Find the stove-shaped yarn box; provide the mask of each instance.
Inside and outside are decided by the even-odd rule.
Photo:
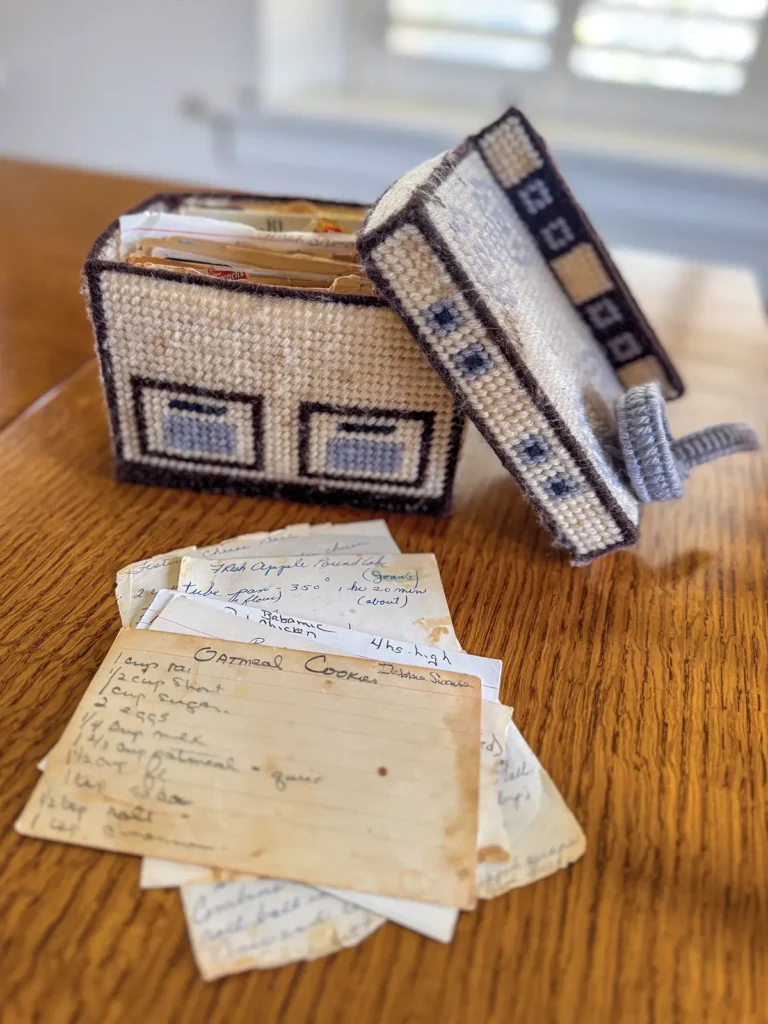
[[[118,478],[124,481],[390,510],[441,513],[448,508],[464,422],[457,400],[436,376],[398,315],[380,296],[337,293],[327,290],[252,284],[224,274],[208,277],[163,266],[133,266],[121,259],[118,221],[97,241],[84,268],[109,412]],[[212,218],[243,203],[266,201],[275,206],[274,224],[279,226],[282,201],[255,196],[196,194],[155,196],[134,213],[209,208]]]
[[[578,563],[636,542],[643,491],[624,462],[616,409],[628,388],[652,386],[668,399],[683,391],[679,377],[596,233],[557,170],[545,144],[520,112],[512,109],[473,137],[402,176],[370,207],[301,200],[215,194],[159,195],[108,228],[88,255],[85,278],[109,411],[118,477],[124,481],[390,510],[438,513],[449,510],[465,417],[471,418],[556,540]],[[169,216],[186,217],[199,236],[125,245],[137,217],[146,233],[169,234]],[[241,267],[216,235],[225,220],[252,236],[235,244]],[[308,232],[300,217],[310,208],[317,215]]]

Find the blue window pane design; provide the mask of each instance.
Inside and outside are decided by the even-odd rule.
[[[490,355],[483,345],[479,343],[475,343],[458,351],[453,358],[456,365],[462,377],[467,380],[475,380],[494,367],[493,361]]]
[[[328,470],[342,472],[373,472],[383,474],[394,474],[400,471],[402,463],[404,444],[397,442],[373,441],[355,437],[337,437],[332,438],[327,442],[326,453],[326,465]]]
[[[567,247],[575,240],[575,236],[571,228],[565,218],[561,216],[552,221],[545,227],[541,231],[541,235],[548,248],[553,252],[558,252]]]
[[[518,194],[523,205],[530,215],[534,215],[544,209],[553,202],[553,197],[551,191],[546,183],[541,179],[534,179],[527,184],[519,189]]]
[[[434,302],[423,311],[423,316],[429,328],[438,336],[443,337],[457,328],[461,322],[462,318],[461,314],[454,302],[449,299],[441,299]]]
[[[550,497],[557,501],[566,499],[577,495],[581,493],[581,489],[578,483],[570,477],[565,474],[551,477],[545,481],[544,486],[549,493]]]
[[[166,415],[163,420],[163,437],[165,445],[171,448],[214,455],[235,455],[237,451],[237,430],[233,424],[222,422],[209,422],[178,415]]]
[[[636,337],[630,332],[622,332],[621,334],[609,339],[606,343],[610,356],[615,365],[620,365],[638,358],[644,354],[643,347]]]
[[[617,304],[610,298],[603,298],[584,307],[583,310],[593,327],[599,330],[605,329],[616,324],[621,323],[622,319],[622,314]]]
[[[547,461],[550,455],[550,448],[542,436],[538,434],[532,434],[525,438],[515,446],[520,459],[527,465],[532,466],[542,464]]]

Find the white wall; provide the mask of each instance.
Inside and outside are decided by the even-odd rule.
[[[205,92],[231,98],[251,74],[251,5],[249,0],[0,0],[0,67],[5,71],[0,89],[0,153],[37,160],[97,167],[139,174],[182,179],[220,180],[221,170],[214,157],[210,130],[183,113],[188,96]]]

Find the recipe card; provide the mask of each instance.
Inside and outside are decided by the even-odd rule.
[[[360,943],[384,923],[383,917],[309,886],[271,879],[242,879],[234,883],[208,883],[185,886],[181,890],[181,897],[195,960],[202,976],[207,981],[248,970],[270,968],[301,960],[311,960]]]
[[[469,908],[474,907],[477,848],[481,682],[476,676],[452,672],[426,673],[388,663],[157,632],[122,629],[61,738],[47,758],[46,770],[16,825],[21,834],[121,852],[169,858],[243,872]]]
[[[382,633],[418,643],[460,650],[454,631],[436,560],[432,554],[351,554],[335,555],[268,556],[210,559],[187,557],[182,559],[178,588],[180,594],[213,598],[221,602],[278,610],[290,601],[290,614],[317,618],[319,608],[325,622],[369,633]]]
[[[586,836],[553,782],[513,722],[502,722],[489,732],[483,724],[483,747],[486,770],[495,764],[496,802],[503,826],[503,838],[497,841],[487,834],[479,851],[477,872],[478,894],[483,899],[495,898],[514,888],[525,886],[567,867],[583,855],[586,848]],[[487,821],[485,809],[481,798],[481,821]]]
[[[385,636],[363,633],[312,618],[290,614],[287,605],[278,610],[260,606],[250,607],[199,597],[191,597],[169,590],[159,592],[137,627],[189,635],[208,636],[259,645],[286,646],[295,649],[342,653],[349,656],[408,664],[428,669],[456,671],[478,676],[482,684],[482,698],[486,701],[498,701],[501,682],[502,661]]]
[[[283,555],[365,553],[396,553],[400,550],[382,519],[358,524],[324,524],[314,527],[302,524],[269,533],[246,535],[233,538],[207,548],[190,547],[170,552],[126,566],[117,573],[115,593],[123,625],[136,626],[160,589],[177,588],[182,555],[195,555],[199,557],[253,557],[270,554]]]
[[[265,643],[299,649],[366,657],[396,663],[405,663],[428,672],[444,668],[477,676],[482,683],[480,819],[478,842],[479,860],[497,852],[500,842],[496,826],[500,819],[495,800],[495,762],[491,762],[489,775],[485,749],[495,749],[487,730],[496,730],[502,736],[512,710],[490,702],[497,701],[502,667],[500,661],[379,637],[263,609],[223,604],[207,598],[189,598],[172,591],[161,591],[142,622],[148,619],[148,629],[233,640],[261,645]],[[447,942],[452,938],[458,911],[448,907],[350,891],[334,888],[333,894],[437,940]],[[179,886],[191,881],[223,881],[221,872],[199,866],[175,864],[156,858],[145,858],[142,863],[140,885],[144,888]],[[226,899],[226,890],[217,890],[222,901]],[[209,940],[207,947],[211,953],[214,947]],[[195,931],[190,921],[190,935]]]
[[[121,621],[124,626],[131,626],[135,625],[158,591],[165,588],[175,588],[182,556],[196,552],[196,547],[187,547],[155,555],[151,558],[141,560],[121,568],[116,575],[115,595]]]
[[[237,536],[212,545],[197,548],[195,553],[197,557],[214,558],[222,556],[233,557],[240,555],[258,554],[262,549],[278,554],[307,553],[301,550],[283,551],[278,545],[288,537],[295,539],[316,539],[319,533],[336,538],[351,538],[353,542],[361,538],[376,539],[380,542],[376,547],[368,547],[366,551],[396,552],[400,550],[393,538],[385,521],[380,519],[357,521],[345,523],[297,524],[276,531],[256,533]],[[309,553],[323,553],[320,549]]]

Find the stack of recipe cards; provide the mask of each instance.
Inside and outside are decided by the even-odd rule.
[[[179,887],[194,954],[204,979],[318,957],[361,941],[388,920],[436,940],[451,941],[459,912],[565,867],[584,853],[585,835],[511,720],[512,709],[499,703],[501,662],[465,653],[457,641],[434,555],[402,555],[383,521],[300,527],[237,537],[206,548],[183,548],[129,565],[117,573],[116,592],[123,627],[58,743],[44,761],[42,777],[16,825],[20,834],[141,856],[142,888]]]
[[[374,286],[357,262],[356,239],[367,211],[361,207],[329,207],[303,200],[282,203],[233,200],[230,206],[196,206],[186,201],[176,213],[146,211],[120,217],[120,257],[130,264],[148,268],[173,270],[187,274],[266,285],[350,294],[374,295]]]

